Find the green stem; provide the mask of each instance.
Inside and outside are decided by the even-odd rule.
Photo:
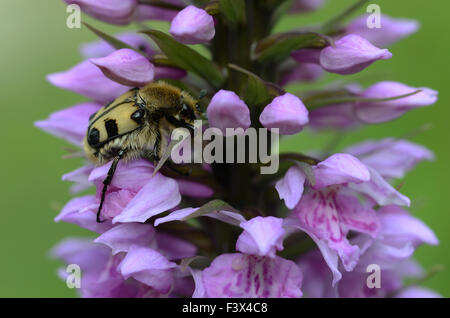
[[[399,289],[387,295],[387,298],[393,297],[393,296],[406,289],[412,286],[417,286],[421,285],[437,274],[441,272],[445,269],[445,266],[443,265],[438,264],[438,265],[433,266],[425,275],[416,279],[411,280]]]
[[[353,5],[347,8],[342,12],[333,18],[328,22],[322,26],[322,31],[323,33],[327,33],[331,31],[340,23],[346,18],[366,3],[369,1],[367,0],[359,0]]]
[[[177,5],[173,4],[158,0],[139,0],[138,3],[144,5],[150,5],[156,7],[158,7],[164,9],[179,11],[185,8],[182,6]]]
[[[288,160],[294,160],[306,163],[310,165],[317,165],[320,161],[320,160],[309,156],[298,153],[282,153],[284,154],[280,154],[280,162],[282,162]]]
[[[312,110],[316,109],[320,107],[338,104],[358,102],[386,102],[404,98],[405,98],[419,93],[423,91],[419,89],[413,92],[406,94],[388,98],[363,98],[356,96],[352,96],[333,98],[324,99],[318,100],[314,102],[309,103],[307,98],[304,102],[307,106],[308,110]]]

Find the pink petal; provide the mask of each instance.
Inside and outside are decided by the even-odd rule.
[[[246,221],[244,217],[240,214],[234,212],[226,211],[220,211],[214,212],[202,215],[205,216],[210,217],[221,221],[238,227],[241,223]],[[172,212],[167,216],[156,219],[154,225],[157,226],[164,223],[168,222],[177,221],[181,221],[189,216],[198,210],[200,208],[183,208],[185,209],[177,210]]]
[[[365,165],[361,163],[358,159],[348,154],[335,154],[313,167],[316,180],[315,189],[318,189],[333,185],[341,184],[350,182],[355,183],[360,183],[370,181],[370,175],[369,171]]]
[[[320,107],[310,111],[309,116],[310,122],[308,126],[315,130],[348,130],[356,128],[360,126],[360,122],[354,114],[353,108],[353,104],[337,104],[335,105],[328,105],[325,107]]]
[[[344,151],[351,154],[352,154],[360,159],[365,164],[375,169],[383,178],[403,178],[406,172],[410,170],[421,161],[434,159],[434,155],[431,151],[424,147],[406,140],[399,140],[391,138],[387,138],[376,141],[368,141],[354,145]]]
[[[207,109],[208,120],[210,127],[216,127],[220,129],[224,135],[227,135],[226,128],[240,128],[247,129],[251,124],[249,108],[247,106],[233,91],[221,90],[213,96]]]
[[[443,296],[432,290],[422,287],[414,286],[412,286],[402,290],[397,294],[396,293],[395,298],[442,298]]]
[[[123,85],[140,87],[145,85],[154,79],[154,66],[148,59],[135,51],[130,49],[121,49],[112,53],[105,57],[100,58],[90,59],[91,62],[101,69],[104,75],[116,82]]]
[[[437,92],[428,88],[417,88],[412,87],[396,82],[384,81],[386,82],[380,82],[366,89],[360,96],[364,98],[390,98],[404,95],[412,93],[420,89],[422,89],[422,92],[406,97],[389,101],[379,102],[359,102],[355,104],[355,115],[361,120],[368,123],[377,123],[389,121],[399,117],[408,111],[417,108],[428,106],[434,104],[437,100]]]
[[[178,12],[178,11],[174,10],[164,9],[159,7],[146,4],[140,4],[137,8],[134,18],[134,20],[138,21],[157,20],[162,21],[166,21],[170,22],[174,19]],[[171,1],[165,0],[168,2],[176,3],[179,5],[184,5],[184,2],[175,1]]]
[[[83,238],[84,239],[69,238],[71,239],[66,239],[51,249],[51,253],[52,257],[61,259],[68,264],[78,264],[83,271],[100,272],[110,257],[110,252],[107,247],[100,244],[93,243],[91,239]]]
[[[91,195],[86,196],[74,198],[67,203],[63,209],[54,220],[56,222],[62,221],[68,223],[75,224],[81,227],[97,233],[102,233],[110,229],[112,225],[110,221],[108,221],[101,223],[96,222],[96,212],[99,203],[95,196]]]
[[[195,290],[192,296],[192,298],[205,298],[207,297],[206,292],[204,286],[202,272],[203,271],[199,270],[190,269],[195,283]]]
[[[71,187],[71,193],[74,194],[84,190],[88,188],[93,185],[88,179],[88,178],[94,167],[94,166],[89,164],[85,166],[84,166],[73,171],[65,174],[61,177],[63,181],[68,181],[76,183]]]
[[[292,68],[290,68],[287,72],[283,73],[282,77],[279,84],[282,86],[284,86],[294,82],[313,82],[319,79],[324,73],[322,67],[316,64],[310,63],[301,63]]]
[[[187,72],[185,70],[178,68],[174,67],[162,66],[155,65],[155,73],[154,77],[155,80],[164,79],[181,79],[187,76]]]
[[[173,179],[164,176],[158,173],[152,178],[146,184],[128,204],[122,212],[113,219],[113,223],[122,222],[144,222],[151,217],[173,208],[179,204],[181,200],[181,196],[179,191],[177,182]]]
[[[214,19],[204,10],[191,5],[189,5],[178,13],[172,21],[169,31],[176,40],[185,44],[198,44],[208,42],[215,36]]]
[[[372,168],[368,167],[370,174],[370,181],[359,184],[349,184],[349,188],[366,195],[376,201],[381,206],[387,205],[394,204],[402,206],[410,206],[410,200],[395,189],[381,177],[379,173]]]
[[[88,61],[84,61],[66,72],[54,73],[47,76],[47,80],[54,85],[61,88],[76,92],[100,103],[108,103],[129,90],[131,88],[115,82],[107,78],[98,67]]]
[[[79,104],[63,110],[58,111],[50,115],[48,119],[35,122],[35,126],[51,134],[64,139],[77,146],[81,146],[86,133],[89,122],[89,117],[101,108],[100,104],[87,102],[87,103]]]
[[[121,189],[125,189],[133,192],[137,192],[145,186],[152,177],[154,169],[153,165],[149,161],[142,159],[134,160],[127,162],[119,162],[111,184],[111,186]],[[112,163],[111,162],[95,168],[91,173],[88,180],[97,184],[98,185],[102,185],[103,181],[106,177]]]
[[[262,257],[258,257],[242,254],[222,254],[215,259],[208,268],[204,269],[202,275],[204,289],[207,297],[216,298],[278,298],[283,297],[292,298],[296,298],[301,296],[302,273],[294,262],[278,257],[273,258]]]
[[[199,209],[197,208],[185,208],[183,209],[177,210],[172,212],[166,216],[164,217],[157,218],[154,223],[155,228],[156,227],[161,224],[174,221],[181,221]]]
[[[132,19],[133,14],[135,9],[137,5],[137,0],[64,0],[68,4],[76,4],[80,6],[82,11],[90,15],[95,18],[109,23],[121,25],[128,24]]]
[[[308,111],[300,99],[294,95],[287,93],[273,99],[273,101],[264,108],[259,118],[260,121],[263,126],[269,129],[278,128],[280,134],[290,135],[300,132],[309,121],[308,115]]]
[[[413,243],[415,247],[424,243],[432,245],[436,245],[440,243],[432,230],[419,219],[414,217],[400,207],[392,205],[383,207],[379,210],[380,216],[383,239],[393,241],[397,244],[401,241]]]
[[[320,58],[320,63],[323,68],[329,72],[337,73],[342,75],[353,74],[359,72],[378,60],[389,59],[393,56],[387,49],[379,49],[363,38],[357,35],[349,34],[335,42],[335,46],[328,46],[321,51]]]
[[[375,238],[378,234],[380,230],[380,222],[378,217],[376,211],[369,207],[363,206],[360,202],[357,197],[354,196],[338,194],[336,198],[336,202],[338,207],[339,215],[342,223],[344,223],[347,228],[361,233],[365,233]]]
[[[156,238],[158,246],[158,250],[169,260],[178,260],[192,257],[197,254],[197,250],[196,246],[188,242],[176,237],[163,232],[156,233]]]
[[[134,197],[137,193],[124,189],[120,189],[114,191],[108,190],[102,211],[102,216],[106,216],[109,218],[113,218],[121,213],[125,209],[128,204]],[[100,192],[103,187],[102,185],[97,186],[97,197],[100,198]]]
[[[308,49],[302,49],[295,51],[291,53],[291,57],[296,61],[300,63],[308,63],[320,65],[320,57],[321,49],[310,49],[306,48]]]
[[[150,287],[163,294],[168,294],[174,284],[173,269],[178,266],[174,263],[169,261],[162,255],[158,252],[148,247],[144,247],[132,246],[119,266],[120,270],[125,279],[132,277],[138,281]]]
[[[381,15],[380,22],[380,28],[369,28],[367,22],[368,24],[369,15],[363,15],[350,23],[347,27],[347,32],[358,35],[368,40],[369,42],[378,47],[386,47],[414,33],[419,29],[419,25],[418,21],[410,19],[395,18],[385,15]]]
[[[153,56],[156,52],[154,48],[146,36],[132,32],[123,32],[118,34],[114,35],[114,37],[130,46],[143,52],[148,57]],[[87,59],[92,58],[97,58],[104,57],[112,53],[116,50],[112,45],[103,40],[100,40],[92,42],[83,44],[80,49],[82,56]]]
[[[337,290],[336,282],[340,280],[342,276],[338,270],[339,278],[333,283],[330,269],[324,259],[324,257],[319,250],[316,249],[301,256],[297,263],[304,275],[302,289],[306,297],[311,298],[332,298],[337,297]],[[335,266],[337,266],[337,259],[338,261],[337,253],[334,252],[335,256]]]
[[[285,231],[283,228],[283,219],[272,217],[260,217],[258,216],[248,221],[241,223],[241,226],[244,230],[237,240],[236,249],[241,252],[247,254],[259,256],[267,256],[273,259],[276,255],[275,252],[283,250],[283,242]]]
[[[337,252],[343,263],[344,267],[347,271],[351,271],[356,265],[359,255],[359,250],[358,246],[351,245],[348,241],[346,237],[348,231],[343,222],[337,209],[335,197],[336,194],[332,191],[311,191],[302,197],[300,202],[293,212],[299,221],[299,226],[305,231],[312,234],[320,240],[326,242],[329,247]]]
[[[120,252],[127,252],[130,250],[131,246],[135,245],[147,247],[156,246],[155,237],[155,231],[150,224],[130,223],[128,224],[120,224],[105,232],[97,238],[94,242],[97,243],[101,243],[108,246],[112,249],[112,254],[114,255]]]
[[[276,182],[275,188],[278,192],[280,199],[284,199],[286,207],[289,209],[293,209],[297,205],[300,200],[304,190],[304,185],[306,178],[304,174],[299,167],[295,166],[290,167],[283,178]]]
[[[214,193],[214,191],[209,187],[200,183],[190,181],[183,179],[178,179],[177,181],[179,186],[180,192],[183,195],[199,198],[206,198],[211,197]]]

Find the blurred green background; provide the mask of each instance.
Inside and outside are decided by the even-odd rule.
[[[1,117],[1,176],[0,191],[1,195],[0,248],[1,253],[0,272],[0,297],[71,297],[76,295],[55,275],[59,262],[50,259],[48,253],[50,248],[64,237],[89,234],[73,225],[53,223],[53,219],[70,197],[68,190],[70,185],[61,181],[61,175],[79,167],[81,163],[78,159],[61,159],[68,144],[42,132],[33,126],[34,121],[46,118],[51,112],[84,101],[83,97],[51,86],[45,79],[45,74],[68,69],[81,60],[78,50],[81,43],[97,39],[86,27],[79,29],[67,29],[66,24],[67,14],[62,0],[1,0],[0,5],[0,37],[2,45],[0,63]],[[450,194],[450,152],[449,148],[450,126],[448,122],[450,114],[448,89],[450,69],[449,57],[450,47],[448,21],[444,18],[450,11],[450,1],[396,0],[372,1],[379,4],[383,12],[394,16],[416,18],[423,25],[417,34],[392,46],[393,59],[376,63],[363,73],[383,74],[376,80],[387,79],[403,82],[412,86],[426,86],[440,91],[440,100],[436,105],[414,111],[396,121],[370,127],[345,135],[338,145],[337,149],[369,137],[403,136],[428,123],[433,127],[412,139],[427,146],[437,154],[436,162],[421,164],[406,177],[402,192],[412,198],[412,213],[426,222],[436,233],[441,242],[438,247],[422,246],[416,253],[417,258],[427,270],[436,264],[443,264],[447,268],[424,283],[445,296],[450,296],[450,210],[448,201]],[[330,0],[328,5],[318,13],[289,17],[281,21],[276,30],[283,30],[305,24],[314,24],[332,16],[355,0]],[[281,149],[320,149],[333,139],[331,134],[316,136],[305,133],[298,137],[285,140]],[[108,32],[114,33],[122,29],[83,17],[83,19]],[[167,30],[167,24],[155,24]],[[331,75],[328,80],[336,79]]]

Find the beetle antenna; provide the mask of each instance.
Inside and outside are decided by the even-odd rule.
[[[120,149],[117,156],[115,157],[107,174],[107,176],[103,182],[103,186],[100,204],[96,215],[96,220],[99,224],[107,220],[106,219],[101,221],[100,216],[102,208],[105,198],[107,189],[110,184],[112,180],[118,164],[120,160],[123,156],[125,151],[121,150]]]

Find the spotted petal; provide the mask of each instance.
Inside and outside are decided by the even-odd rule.
[[[202,273],[202,281],[206,296],[212,298],[279,298],[281,297],[296,298],[301,296],[302,273],[296,264],[291,261],[278,257],[273,258],[259,257],[236,253],[238,254],[223,254],[217,257]]]

